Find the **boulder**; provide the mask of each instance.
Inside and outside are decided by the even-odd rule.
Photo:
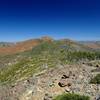
[[[69,75],[64,75],[60,78],[64,79],[69,78]]]
[[[100,95],[97,95],[96,98],[96,100],[100,100]]]
[[[64,79],[61,79],[58,84],[60,87],[67,87],[65,86],[70,87],[71,85],[71,83]]]
[[[46,93],[44,97],[44,100],[52,100],[52,96],[50,94]]]
[[[97,63],[96,67],[98,68],[99,66]]]
[[[61,79],[58,84],[60,87],[64,87],[67,86],[68,83],[67,80],[63,79]]]
[[[65,92],[70,92],[71,91],[69,87],[66,87],[65,90]]]

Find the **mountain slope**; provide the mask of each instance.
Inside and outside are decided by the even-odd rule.
[[[13,46],[9,47],[11,51],[6,53],[10,54],[8,55],[0,55],[0,99],[3,100],[40,100],[44,100],[46,92],[47,93],[48,92],[54,96],[55,96],[57,92],[58,94],[64,92],[68,91],[73,92],[84,93],[84,94],[92,96],[93,99],[90,100],[94,100],[96,93],[100,93],[100,90],[95,90],[95,88],[99,88],[97,84],[96,86],[89,84],[90,79],[95,75],[94,71],[92,74],[91,70],[95,70],[95,68],[99,68],[100,60],[100,51],[97,51],[77,42],[69,40],[69,39],[58,40],[54,40],[50,38],[44,37],[46,38],[32,40],[21,42],[18,43]],[[68,86],[67,88],[65,87],[63,88],[59,86],[60,78],[64,79],[62,78],[63,75],[67,77]],[[12,50],[15,50],[10,48],[18,47],[16,46],[17,44],[19,49],[17,49],[16,48],[16,52]],[[95,64],[90,63],[95,60]],[[23,47],[25,48],[23,50],[22,46]],[[89,90],[90,92],[86,91]],[[80,88],[83,87],[85,88]]]
[[[80,43],[88,47],[96,50],[100,50],[100,41],[81,41]]]
[[[41,43],[36,46],[34,46],[32,50],[26,52],[20,53],[15,55],[15,59],[9,60],[7,61],[12,63],[10,65],[7,64],[6,66],[8,65],[8,66],[9,67],[5,67],[0,70],[0,82],[3,83],[15,82],[19,80],[30,76],[35,73],[42,71],[46,69],[54,67],[58,65],[62,65],[74,62],[90,60],[100,59],[100,52],[91,51],[86,49],[82,50],[78,48],[78,49],[74,47],[71,45],[66,44],[66,42],[62,43],[64,42],[57,41],[49,42],[46,41]],[[4,60],[9,59],[10,56],[11,58],[11,55],[9,55],[8,58],[5,58],[8,56],[3,57],[6,59]],[[11,62],[15,62],[13,63]]]
[[[100,49],[100,45],[99,42],[92,42],[94,43],[90,42],[91,43],[84,42],[80,42],[82,43],[75,41],[74,41],[67,39],[59,40],[55,40],[49,37],[43,37],[39,39],[33,39],[25,41],[14,43],[8,43],[4,42],[0,44],[0,55],[5,54],[6,55],[10,54],[14,54],[22,52],[29,50],[32,50],[33,47],[38,45],[42,43],[43,42],[51,42],[56,41],[63,44],[64,46],[64,44],[69,46],[73,48],[74,49],[81,50],[79,49],[84,50],[91,50],[95,49],[93,50]]]
[[[12,54],[25,51],[32,49],[33,47],[40,43],[40,41],[38,40],[28,40],[26,41],[17,43],[13,45],[2,47],[0,47],[0,54]]]

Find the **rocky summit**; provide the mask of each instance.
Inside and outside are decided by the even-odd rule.
[[[0,56],[0,100],[54,100],[55,97],[62,94],[75,94],[87,96],[92,100],[100,100],[100,51],[99,49],[97,50],[88,46],[84,45],[84,43],[75,42],[71,40],[67,39],[59,40],[55,40],[49,37],[42,37],[44,38],[34,40],[35,42],[35,46],[34,43],[30,44],[33,40],[24,42],[11,45],[11,46],[0,47],[0,50],[5,48],[9,48],[10,51],[11,49],[10,48],[14,48],[19,45],[23,45],[23,47],[25,47],[25,49],[11,53],[7,52],[7,54],[1,55]],[[28,47],[29,45],[30,49]],[[82,99],[77,99],[80,100]]]

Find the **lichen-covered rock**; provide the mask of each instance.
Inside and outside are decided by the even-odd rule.
[[[46,93],[44,97],[44,100],[52,100],[52,96],[50,94]]]
[[[100,95],[99,93],[96,97],[96,100],[100,100]]]

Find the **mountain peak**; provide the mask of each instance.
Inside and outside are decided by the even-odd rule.
[[[45,37],[41,37],[41,40],[49,42],[52,42],[54,39],[48,36],[43,36]]]

